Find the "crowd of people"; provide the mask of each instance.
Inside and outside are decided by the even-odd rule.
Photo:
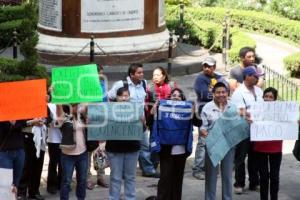
[[[267,200],[270,192],[271,200],[277,200],[279,188],[279,174],[282,155],[282,141],[251,142],[249,138],[242,141],[236,146],[231,148],[220,162],[220,167],[213,165],[208,155],[205,141],[216,121],[222,117],[223,113],[233,108],[251,124],[251,117],[248,112],[253,102],[268,101],[277,101],[277,90],[273,88],[261,89],[263,85],[263,73],[256,63],[255,50],[249,47],[245,47],[240,50],[241,63],[230,71],[229,81],[215,71],[217,64],[215,58],[207,57],[202,63],[202,70],[197,77],[194,84],[194,89],[197,96],[196,102],[191,104],[186,103],[182,109],[190,109],[191,116],[186,122],[185,130],[180,130],[186,137],[177,138],[175,142],[168,143],[158,128],[158,116],[160,104],[164,100],[188,102],[183,91],[178,84],[170,80],[167,71],[162,67],[156,67],[153,71],[152,83],[148,83],[145,79],[142,64],[136,63],[130,65],[126,79],[115,82],[109,91],[104,81],[103,68],[98,66],[99,78],[104,95],[103,102],[132,102],[144,104],[145,111],[143,116],[140,120],[143,125],[143,140],[118,140],[98,141],[98,148],[89,149],[87,142],[87,132],[84,125],[88,123],[87,114],[87,108],[86,104],[56,105],[51,103],[51,91],[56,89],[49,87],[48,117],[22,120],[0,122],[0,168],[13,168],[12,190],[19,200],[34,199],[40,200],[44,199],[39,190],[45,153],[48,148],[49,160],[47,183],[47,190],[51,195],[59,192],[61,200],[67,200],[71,191],[71,183],[74,170],[76,171],[76,198],[82,200],[86,198],[86,189],[91,190],[96,186],[91,177],[91,164],[94,159],[94,166],[97,172],[97,184],[103,187],[109,188],[109,200],[117,200],[121,199],[121,187],[124,182],[124,200],[136,200],[135,185],[137,164],[145,177],[159,178],[156,195],[146,199],[173,200],[182,200],[182,189],[186,159],[192,153],[193,129],[193,124],[197,126],[199,134],[192,171],[193,177],[200,180],[205,180],[205,200],[216,200],[216,186],[218,174],[222,176],[222,200],[233,200],[232,193],[243,194],[246,184],[245,160],[248,155],[249,190],[260,191],[261,200]],[[69,134],[74,135],[73,140],[67,144],[61,140]],[[105,178],[105,167],[110,167],[109,183]],[[199,119],[195,124],[192,115]],[[233,174],[235,170],[234,183],[232,183]]]

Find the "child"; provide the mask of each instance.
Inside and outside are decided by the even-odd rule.
[[[124,141],[116,140],[108,140],[105,147],[108,157],[111,169],[109,191],[109,200],[119,200],[120,198],[122,179],[124,179],[124,191],[126,200],[136,200],[135,193],[135,183],[136,169],[137,163],[140,147],[140,142],[137,140],[128,140]],[[128,87],[122,87],[117,90],[116,97],[117,102],[128,102],[130,98]]]
[[[259,167],[260,181],[260,194],[261,200],[268,200],[269,181],[270,183],[270,194],[271,200],[278,200],[279,182],[279,178],[280,168],[282,157],[282,140],[278,141],[262,141],[254,143],[254,150],[257,154],[257,162],[260,163],[258,167]],[[270,87],[265,89],[263,95],[264,101],[276,101],[278,93],[276,89]]]

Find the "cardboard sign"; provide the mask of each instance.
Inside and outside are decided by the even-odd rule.
[[[88,106],[88,140],[141,140],[143,136],[143,125],[141,119],[143,115],[144,109],[143,105],[137,103],[125,102],[123,103],[115,102],[113,103],[103,103],[91,105]]]
[[[52,103],[61,104],[75,103],[88,102],[101,102],[103,97],[102,87],[101,89],[98,73],[97,71],[97,67],[94,63],[89,65],[86,65],[70,67],[61,67],[52,69],[52,84],[53,88],[52,99]]]
[[[46,82],[45,78],[40,80],[34,80],[24,81],[10,82],[0,83],[0,121],[18,120],[25,119],[29,119],[39,117],[47,117],[47,104],[46,99],[47,95],[46,88]]]
[[[251,141],[260,141],[283,140],[294,140],[298,139],[298,130],[299,124],[298,126],[299,110],[299,104],[296,102],[284,101],[286,102],[274,101],[270,101],[268,102],[257,102],[252,105],[249,111],[251,115],[251,119],[253,120],[250,131],[251,131]]]

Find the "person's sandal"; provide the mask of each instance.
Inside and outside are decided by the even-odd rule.
[[[91,180],[88,180],[87,183],[86,188],[89,190],[93,190],[94,189],[94,185]]]
[[[101,176],[97,178],[97,185],[102,186],[100,187],[108,188],[109,186],[109,184],[108,184],[103,176]]]

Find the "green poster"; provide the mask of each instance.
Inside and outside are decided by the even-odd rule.
[[[92,102],[101,102],[103,97],[103,93],[101,88],[96,65],[94,64],[87,65],[76,66],[64,67],[58,67],[52,69],[52,84],[53,88],[52,97],[52,103],[61,104],[71,103]]]

